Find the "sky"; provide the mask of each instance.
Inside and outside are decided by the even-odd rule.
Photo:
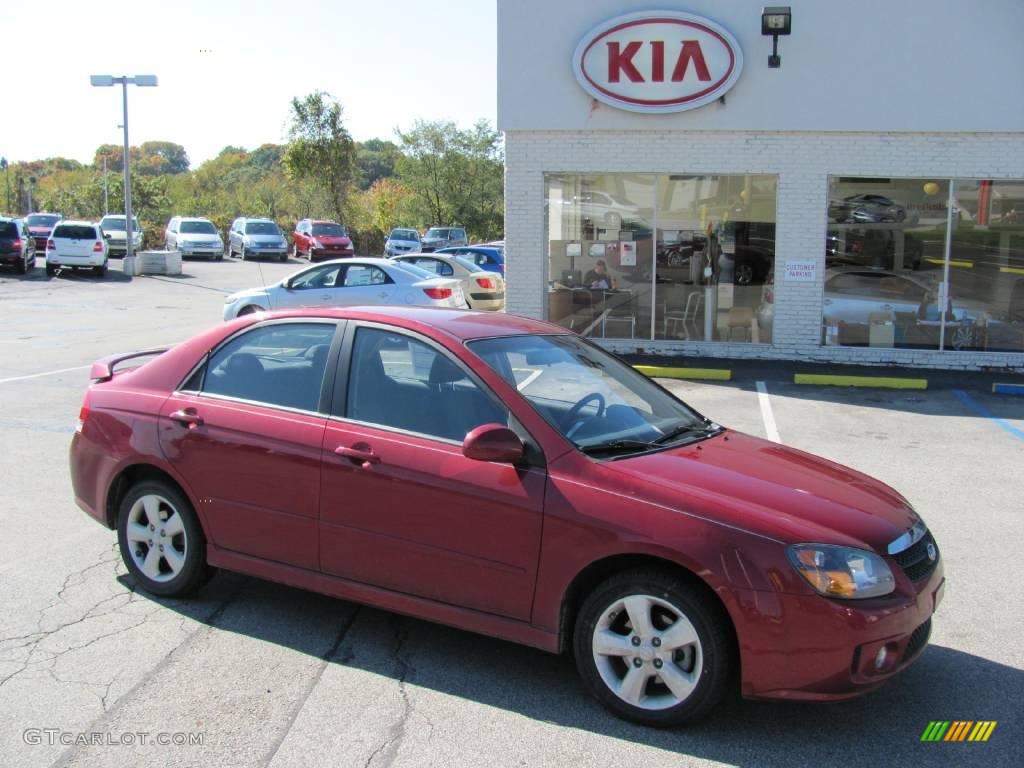
[[[9,76],[22,67],[19,80],[26,106],[17,120],[9,110],[0,126],[0,155],[12,162],[62,156],[90,163],[101,143],[122,144],[122,88],[92,88],[90,74],[157,74],[158,88],[128,87],[130,144],[166,139],[185,146],[194,168],[229,144],[252,149],[264,143],[284,143],[291,99],[320,89],[329,92],[343,104],[345,125],[356,140],[394,139],[395,128],[408,129],[416,119],[450,120],[467,127],[482,118],[496,122],[496,0],[448,0],[439,4],[416,0],[261,0],[83,1],[51,0],[45,3],[12,2],[3,15],[5,69]]]

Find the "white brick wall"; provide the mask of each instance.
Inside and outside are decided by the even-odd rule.
[[[959,369],[1007,368],[1024,372],[1024,354],[972,352],[930,352],[922,350],[830,347],[820,346],[822,284],[784,282],[781,276],[785,259],[817,259],[819,275],[823,276],[829,175],[883,177],[1024,179],[1024,133],[907,134],[783,132],[765,133],[718,131],[685,132],[615,131],[506,131],[506,212],[507,310],[537,318],[544,316],[547,285],[547,248],[543,214],[545,173],[605,173],[628,172],[729,174],[773,174],[778,176],[775,311],[772,345],[733,343],[607,340],[607,346],[618,351],[644,351],[661,354],[800,360]]]

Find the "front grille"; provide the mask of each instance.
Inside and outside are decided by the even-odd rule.
[[[929,639],[931,630],[931,617],[925,623],[921,625],[911,634],[903,654],[903,660],[905,661],[916,655],[927,643]]]
[[[911,581],[919,581],[926,578],[933,572],[939,561],[940,557],[937,545],[931,533],[927,532],[925,536],[912,546],[892,556]],[[933,546],[935,553],[935,558],[931,559],[928,554],[929,545]]]

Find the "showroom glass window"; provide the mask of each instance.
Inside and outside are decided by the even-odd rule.
[[[1024,218],[1016,213],[1024,207],[1024,182],[1009,181],[832,177],[830,183],[825,254],[826,269],[822,319],[822,342],[827,345],[956,350],[1024,351]]]
[[[743,175],[555,174],[546,176],[546,221],[549,247],[547,319],[584,335],[601,338],[666,339],[770,343],[770,328],[759,327],[758,310],[770,288],[774,267],[776,177]]]

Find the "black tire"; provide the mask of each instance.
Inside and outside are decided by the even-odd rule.
[[[237,315],[241,316],[263,311],[260,307],[253,305],[248,305],[240,310]]]
[[[27,273],[28,269],[28,258],[19,260],[15,268],[16,274],[23,275]]]
[[[206,583],[215,571],[206,563],[206,539],[198,518],[191,504],[178,488],[162,480],[144,480],[131,488],[122,500],[118,512],[117,533],[122,558],[129,572],[143,589],[153,594],[168,597],[178,597],[186,595]],[[132,551],[128,530],[133,508],[142,499],[148,496],[162,498],[167,504],[160,503],[158,514],[175,513],[179,516],[182,524],[182,533],[173,537],[184,553],[180,570],[171,578],[156,580],[146,575],[135,561],[141,555],[147,557],[151,546],[141,542],[136,546],[146,548]],[[151,527],[154,548],[160,540],[160,519],[150,521],[147,516],[145,520]],[[161,567],[171,571],[169,563],[161,554],[157,559]]]
[[[45,268],[46,273],[47,277],[52,277],[56,276],[57,272],[57,268],[49,264],[47,264]]]
[[[280,256],[280,261],[285,262],[287,261],[289,257],[287,253],[285,253]]]
[[[240,252],[240,256],[241,260],[246,261],[249,259],[249,258],[244,246],[243,245]]]
[[[101,266],[93,267],[93,272],[95,276],[101,277],[105,277],[109,268],[106,262]]]
[[[640,569],[617,574],[601,584],[585,599],[576,619],[573,644],[577,667],[588,690],[608,709],[617,716],[646,726],[659,727],[676,726],[698,718],[714,708],[731,688],[736,670],[736,653],[730,621],[724,610],[709,591],[666,572],[653,569]],[[648,660],[639,662],[647,677],[640,697],[651,699],[660,694],[671,693],[651,665],[673,664],[684,672],[697,676],[695,686],[675,705],[654,709],[631,705],[611,689],[599,670],[592,647],[594,634],[599,622],[615,621],[626,624],[623,637],[633,637],[627,611],[605,613],[628,596],[645,596],[656,601],[649,616],[655,629],[663,631],[674,625],[670,613],[660,603],[668,604],[691,624],[698,642],[668,653],[674,661]],[[622,675],[628,675],[639,657],[607,657],[622,666]],[[657,626],[659,621],[667,622],[662,628]]]

